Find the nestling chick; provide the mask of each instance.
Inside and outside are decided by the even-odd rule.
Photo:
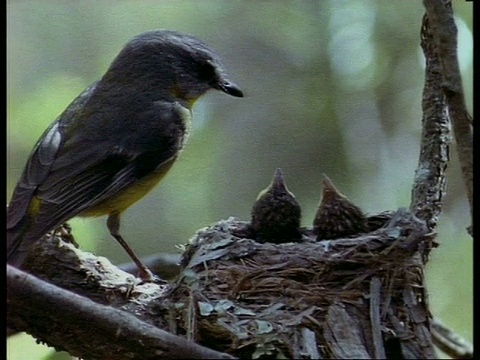
[[[363,211],[349,200],[342,194],[337,189],[328,177],[325,174],[322,183],[323,188],[322,197],[315,216],[313,224],[313,231],[317,236],[317,240],[328,239],[333,239],[345,237],[368,231],[367,219]]]
[[[301,238],[301,234],[299,230],[301,218],[301,209],[294,195],[287,189],[281,169],[277,168],[271,183],[267,188],[260,192],[252,208],[251,215],[251,226],[255,239],[262,242],[283,243],[297,241]]]

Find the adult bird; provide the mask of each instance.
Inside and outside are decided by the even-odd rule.
[[[49,127],[39,139],[30,155],[15,189],[7,211],[7,262],[18,267],[22,265],[31,246],[47,233],[75,216],[96,216],[107,215],[107,226],[111,234],[124,248],[139,268],[141,277],[145,280],[153,280],[153,275],[145,266],[126,243],[119,231],[121,215],[128,207],[148,193],[165,175],[178,157],[188,136],[191,120],[191,109],[196,100],[210,89],[216,89],[234,97],[243,97],[242,92],[235,84],[229,81],[219,56],[202,41],[193,36],[169,30],[153,30],[141,34],[129,41],[114,60],[102,78],[82,92]]]

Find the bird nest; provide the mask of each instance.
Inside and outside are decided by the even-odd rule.
[[[182,259],[183,269],[174,287],[171,299],[175,305],[176,332],[209,347],[245,358],[317,358],[321,357],[342,358],[342,353],[374,356],[375,331],[379,332],[383,340],[396,339],[415,330],[416,314],[412,314],[412,306],[425,302],[420,258],[427,255],[433,240],[425,225],[406,210],[399,210],[396,214],[388,213],[377,230],[353,238],[317,241],[310,229],[301,229],[302,239],[296,242],[278,244],[258,242],[250,238],[249,224],[232,218],[199,231],[187,246]],[[376,309],[371,305],[374,300],[380,304]],[[372,316],[376,319],[374,323],[379,329],[373,329]],[[343,342],[356,349],[347,349]]]

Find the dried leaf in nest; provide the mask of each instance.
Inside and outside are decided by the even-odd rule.
[[[318,240],[327,239],[336,239],[368,232],[368,224],[366,216],[361,209],[346,198],[346,196],[339,192],[331,180],[325,174],[322,182],[323,188],[321,200],[313,222],[313,230]]]
[[[298,242],[276,244],[267,242],[263,243],[236,235],[245,233],[248,223],[231,218],[198,232],[189,245],[182,261],[184,268],[174,288],[172,301],[177,304],[175,328],[181,329],[179,333],[198,334],[194,340],[206,346],[244,358],[306,358],[331,357],[339,351],[326,345],[326,334],[331,334],[330,339],[337,338],[340,324],[335,325],[335,309],[342,309],[343,318],[347,319],[355,337],[350,345],[362,349],[357,353],[368,353],[372,347],[369,320],[370,285],[372,277],[385,280],[389,287],[382,292],[388,299],[382,299],[386,313],[393,314],[401,313],[404,324],[410,315],[403,309],[406,279],[412,271],[404,271],[412,254],[417,251],[427,232],[426,224],[414,220],[407,210],[398,213],[384,228],[357,238],[318,241],[308,230],[302,230],[302,239]],[[384,318],[384,326],[391,326]]]
[[[281,169],[278,168],[273,177],[272,181],[268,187],[260,192],[253,206],[251,213],[251,228],[257,241],[279,243],[295,241],[299,240],[301,236],[299,229],[301,220],[301,208],[292,192],[288,191]]]

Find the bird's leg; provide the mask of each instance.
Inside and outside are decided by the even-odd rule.
[[[139,270],[139,277],[146,282],[154,282],[160,279],[156,276],[148,269],[134,252],[123,238],[119,232],[120,224],[120,213],[115,212],[108,215],[107,221],[107,226],[111,235],[116,239],[125,250],[136,265]]]

